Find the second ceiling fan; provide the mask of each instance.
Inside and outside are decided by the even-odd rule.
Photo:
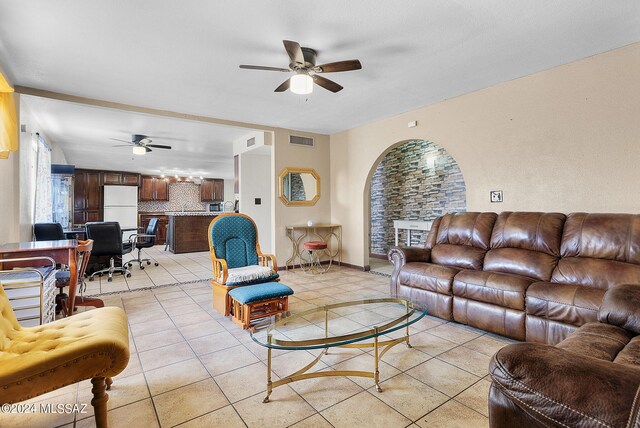
[[[124,145],[117,145],[112,147],[132,147],[133,151],[133,154],[139,155],[143,155],[147,153],[152,151],[151,148],[167,149],[171,149],[171,146],[166,145],[150,144],[153,141],[148,136],[139,134],[133,134],[131,137],[131,141],[122,140],[120,139],[110,138],[111,140],[123,142],[128,143]]]
[[[283,40],[284,47],[290,59],[289,68],[282,68],[265,66],[247,65],[240,65],[239,67],[245,69],[249,69],[270,71],[289,72],[293,71],[295,74],[275,89],[275,92],[283,92],[290,88],[292,92],[299,94],[307,94],[312,92],[313,84],[314,83],[334,93],[338,92],[344,88],[335,82],[318,75],[320,73],[328,73],[358,70],[362,68],[360,61],[356,59],[341,61],[319,65],[316,65],[317,52],[313,49],[305,47],[301,47],[297,42],[287,40]]]

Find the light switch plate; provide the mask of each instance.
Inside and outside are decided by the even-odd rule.
[[[503,202],[503,192],[500,190],[496,190],[494,191],[490,191],[490,200],[492,203],[496,203]]]

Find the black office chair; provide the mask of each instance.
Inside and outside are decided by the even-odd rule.
[[[127,267],[127,263],[122,262],[122,266],[116,268],[115,263],[116,257],[121,260],[125,254],[130,253],[133,248],[131,240],[123,243],[122,236],[122,232],[118,222],[90,222],[86,224],[87,238],[94,241],[92,256],[110,256],[110,263],[109,267],[92,273],[88,279],[93,282],[93,276],[98,275],[101,277],[104,273],[108,273],[108,280],[110,283],[114,272],[120,272],[127,277],[132,276]]]
[[[127,263],[130,268],[133,262],[135,262],[139,264],[140,269],[144,269],[143,262],[146,261],[147,265],[150,265],[152,259],[156,267],[160,264],[157,261],[151,257],[142,259],[141,255],[143,248],[152,248],[155,244],[157,231],[159,224],[159,218],[151,218],[144,234],[132,234],[129,238],[138,251],[137,258],[132,260]]]
[[[67,239],[64,233],[62,225],[58,223],[35,223],[34,226],[34,232],[35,240],[38,241],[63,240]]]

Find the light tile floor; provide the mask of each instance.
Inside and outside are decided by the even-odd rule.
[[[487,374],[490,357],[504,345],[513,341],[472,328],[430,317],[424,318],[411,327],[412,350],[399,344],[384,355],[380,367],[382,394],[376,391],[371,379],[346,377],[315,378],[278,387],[273,391],[270,403],[262,404],[266,386],[266,349],[253,342],[248,333],[212,309],[209,281],[199,282],[103,296],[107,305],[123,307],[129,317],[131,357],[127,370],[115,377],[108,404],[111,427],[279,427],[487,427],[487,397],[490,383]],[[389,280],[384,277],[335,266],[329,273],[315,276],[296,270],[282,272],[282,282],[291,286],[296,292],[289,300],[292,311],[302,310],[318,303],[388,294]],[[87,405],[88,414],[62,414],[0,415],[0,427],[94,427],[91,405]],[[372,364],[370,355],[358,349],[340,349],[322,358],[321,368],[359,370]],[[89,403],[91,398],[89,380],[35,398],[31,403]],[[309,351],[273,351],[273,379],[287,374],[309,362],[315,356]]]
[[[370,256],[369,263],[371,272],[385,275],[390,276],[393,270],[393,266],[388,260],[375,258]]]
[[[137,290],[151,287],[211,279],[213,275],[209,252],[203,252],[179,254],[174,254],[169,251],[164,251],[164,245],[158,245],[151,248],[142,250],[143,258],[153,257],[160,265],[156,266],[152,260],[150,265],[144,264],[142,270],[135,261],[130,269],[132,277],[128,278],[119,273],[114,273],[112,282],[108,282],[106,275],[100,277],[96,275],[93,281],[86,281],[87,287],[84,295],[92,295],[106,293]],[[137,249],[135,251],[124,256],[125,261],[129,261],[137,255]]]

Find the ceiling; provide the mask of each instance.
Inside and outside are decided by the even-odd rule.
[[[35,116],[49,140],[60,143],[68,163],[84,168],[138,172],[153,175],[203,176],[229,179],[233,178],[233,148],[230,142],[254,130],[237,128],[187,120],[157,116],[29,96],[24,96],[23,101]],[[170,145],[172,150],[155,149],[143,156],[133,155],[131,147],[113,147],[127,144],[110,139],[131,140],[131,134],[145,134],[154,141],[150,144]]]
[[[633,0],[576,0],[464,0],[406,0],[401,2],[372,0],[328,1],[245,0],[238,2],[143,0],[56,0],[3,0],[0,4],[0,63],[14,84],[34,88],[145,107],[249,123],[329,134],[387,117],[622,46],[640,41],[640,2]],[[193,125],[164,118],[135,125],[139,117],[118,118],[114,111],[90,107],[67,106],[60,111],[53,101],[28,102],[45,127],[58,127],[58,131],[44,130],[67,151],[73,145],[72,160],[81,150],[80,138],[97,142],[138,132],[183,138]],[[239,63],[286,67],[289,61],[281,43],[284,38],[318,50],[318,64],[356,58],[362,62],[363,70],[325,75],[346,88],[336,95],[318,87],[308,96],[272,92],[288,75],[281,73],[238,69]],[[201,133],[203,147],[212,147],[235,131],[216,126],[214,139],[213,129]],[[83,122],[73,117],[84,113]]]

